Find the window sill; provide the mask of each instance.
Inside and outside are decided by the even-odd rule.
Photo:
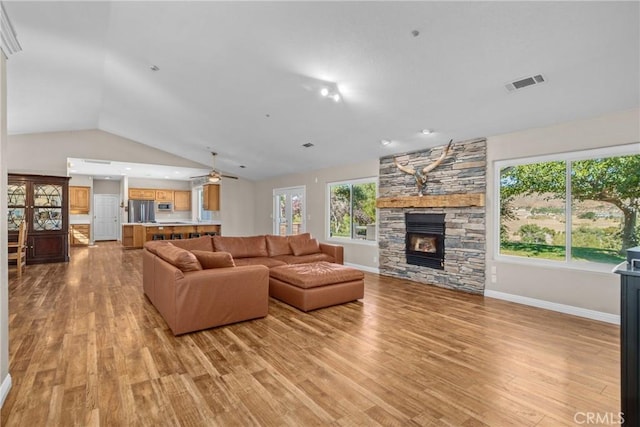
[[[378,247],[378,242],[376,241],[355,239],[341,238],[337,238],[333,237],[331,238],[327,238],[326,242],[330,244],[335,244],[344,245],[351,244],[356,245],[367,246]]]
[[[555,261],[504,255],[495,255],[494,258],[495,262],[524,265],[532,267],[540,267],[556,269],[573,270],[610,274],[615,265],[616,264],[609,264],[589,262],[577,262]]]

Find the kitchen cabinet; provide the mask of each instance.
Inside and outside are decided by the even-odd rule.
[[[128,198],[136,200],[155,200],[156,194],[156,190],[152,189],[133,188],[129,188],[128,193]]]
[[[175,190],[174,195],[173,205],[174,211],[191,211],[191,191],[187,191]]]
[[[203,193],[202,191],[203,202],[202,200],[204,210],[212,211],[216,211],[220,210],[220,184],[209,184],[203,186]]]
[[[145,241],[145,230],[144,226],[140,225],[123,225],[122,234],[122,243],[124,247],[128,249],[135,248],[142,248]]]
[[[155,190],[155,200],[159,202],[173,202],[174,196],[174,191],[172,190]]]
[[[90,192],[91,188],[86,186],[69,186],[69,214],[89,214],[90,206]]]
[[[69,236],[70,246],[84,246],[89,245],[90,241],[90,224],[72,224],[68,227],[70,228]]]
[[[24,221],[28,222],[27,235],[27,264],[32,264],[58,262],[68,262],[69,231],[68,218],[69,205],[68,196],[68,185],[69,177],[8,174],[8,232],[10,240],[16,240],[20,224]]]

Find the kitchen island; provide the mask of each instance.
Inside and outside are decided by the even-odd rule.
[[[142,248],[146,241],[153,240],[154,236],[164,236],[164,240],[169,240],[178,235],[184,239],[189,238],[190,233],[198,233],[201,235],[214,233],[219,235],[221,232],[221,224],[212,222],[178,221],[179,222],[155,223],[124,223],[122,226],[122,243],[124,248],[131,249]]]

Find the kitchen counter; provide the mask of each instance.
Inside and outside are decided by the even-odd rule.
[[[131,222],[122,223],[122,225],[130,225],[153,226],[181,226],[185,225],[190,226],[196,226],[200,225],[204,226],[211,225],[221,225],[221,221],[203,221],[197,222],[199,221],[179,220],[174,221],[159,221],[151,223],[129,223]]]
[[[181,238],[186,239],[194,236],[208,234],[221,234],[221,223],[218,221],[202,222],[192,221],[176,221],[174,222],[136,223],[123,223],[122,234],[122,243],[125,248],[142,248],[145,242],[150,240],[159,239],[170,240],[176,238]]]

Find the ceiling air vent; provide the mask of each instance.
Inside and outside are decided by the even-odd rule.
[[[301,147],[309,148],[314,146],[314,144],[309,142],[301,145],[303,146]]]
[[[543,75],[539,74],[537,75],[523,78],[516,81],[511,82],[505,85],[506,89],[510,92],[520,89],[546,82],[546,80]]]

